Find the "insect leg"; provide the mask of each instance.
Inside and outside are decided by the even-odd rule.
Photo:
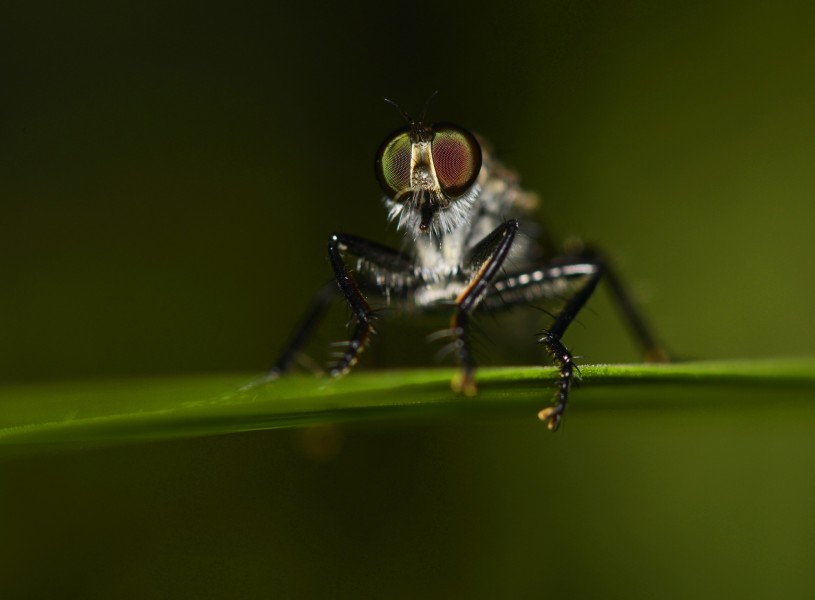
[[[593,293],[603,273],[602,264],[589,258],[571,258],[558,260],[541,269],[504,278],[496,281],[493,287],[494,293],[489,296],[488,305],[494,308],[501,308],[542,299],[559,298],[571,293],[562,309],[555,316],[552,325],[540,340],[560,368],[560,378],[558,382],[555,405],[540,411],[539,418],[547,422],[550,430],[557,430],[567,404],[569,392],[577,369],[571,353],[561,341],[565,331]],[[576,292],[572,289],[570,283],[579,285]]]
[[[274,364],[267,373],[267,379],[275,379],[289,370],[294,359],[308,340],[324,314],[328,306],[337,293],[336,283],[332,282],[323,287],[315,296],[308,310],[289,341]]]
[[[568,400],[568,395],[576,368],[570,353],[562,343],[561,338],[572,321],[594,291],[600,279],[604,276],[608,282],[614,299],[644,350],[649,360],[667,360],[667,356],[657,343],[635,305],[606,261],[596,253],[591,252],[577,257],[566,257],[553,261],[543,268],[498,279],[493,284],[493,291],[485,301],[486,305],[495,309],[506,308],[543,299],[561,298],[570,291],[567,286],[571,282],[581,286],[568,299],[565,306],[555,317],[554,323],[541,341],[561,368],[561,377],[558,385],[557,404],[540,412],[540,418],[547,421],[550,429],[557,429]]]
[[[603,266],[604,276],[614,301],[638,342],[643,350],[646,361],[651,362],[669,362],[669,357],[666,351],[657,341],[646,321],[607,259],[595,251],[590,251],[589,256],[594,256],[594,260]]]
[[[413,262],[394,249],[354,236],[342,233],[331,235],[328,245],[329,257],[339,289],[349,304],[357,323],[355,328],[343,354],[330,368],[330,375],[335,376],[343,374],[353,367],[373,332],[371,308],[345,264],[344,258],[346,254],[357,257],[359,266],[376,272],[377,276],[391,278],[404,284],[415,276]]]
[[[457,309],[451,321],[451,328],[456,338],[455,343],[462,369],[452,383],[454,390],[473,396],[477,392],[474,378],[475,364],[470,347],[469,324],[470,314],[481,300],[487,295],[491,282],[496,278],[506,259],[519,226],[517,221],[511,220],[502,224],[477,244],[470,254],[471,267],[475,273],[469,284],[456,299]]]
[[[544,409],[539,412],[539,417],[542,421],[546,421],[550,430],[554,431],[558,428],[567,404],[569,392],[573,381],[576,368],[571,353],[561,341],[565,331],[593,293],[603,273],[602,266],[598,263],[584,261],[571,265],[562,265],[562,269],[569,267],[587,272],[588,278],[575,294],[569,298],[566,304],[556,316],[554,322],[539,341],[544,345],[552,357],[560,366],[560,377],[555,406]]]

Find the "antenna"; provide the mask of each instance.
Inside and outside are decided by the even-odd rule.
[[[420,122],[424,122],[427,110],[431,102],[438,94],[440,90],[437,89],[429,96],[424,105],[421,115]]]
[[[427,99],[424,105],[420,118],[416,121],[403,109],[394,101],[387,98],[383,98],[385,102],[393,106],[408,123],[412,125],[415,123],[424,123],[426,114],[431,101],[439,94],[439,90],[435,90]]]
[[[404,110],[394,101],[387,98],[383,98],[385,102],[393,106],[408,123],[408,124],[412,124],[413,120],[409,114]]]

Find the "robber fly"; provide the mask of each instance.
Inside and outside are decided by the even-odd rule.
[[[661,359],[665,357],[609,265],[599,253],[587,249],[546,257],[545,241],[517,233],[525,221],[531,222],[537,203],[536,196],[520,187],[517,176],[494,158],[483,140],[464,128],[448,123],[427,124],[423,116],[415,120],[393,103],[409,124],[388,136],[376,152],[375,173],[383,192],[388,218],[405,237],[404,249],[396,250],[348,233],[334,233],[328,239],[328,253],[335,281],[318,293],[303,321],[269,373],[271,379],[287,371],[338,291],[351,309],[355,322],[352,333],[328,371],[333,377],[345,374],[353,367],[372,336],[374,313],[366,296],[377,294],[396,306],[423,311],[451,310],[449,333],[460,367],[452,383],[453,390],[469,396],[476,394],[476,366],[471,349],[470,321],[477,307],[498,310],[539,301],[563,301],[550,326],[537,339],[560,369],[554,404],[540,411],[539,417],[552,431],[559,427],[578,370],[561,337],[604,277],[630,328],[650,358]]]

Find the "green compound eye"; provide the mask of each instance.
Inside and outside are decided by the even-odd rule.
[[[403,129],[391,135],[383,144],[378,151],[375,165],[376,175],[383,190],[390,198],[394,198],[398,193],[408,188],[410,184],[410,171],[412,147],[408,129]]]
[[[482,156],[480,145],[472,134],[456,126],[448,124],[438,124],[434,126],[436,132],[432,144],[432,156],[435,169],[441,188],[446,195],[452,198],[460,197],[472,186],[481,168]]]

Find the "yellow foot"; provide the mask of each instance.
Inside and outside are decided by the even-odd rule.
[[[451,382],[451,386],[454,392],[463,394],[468,397],[472,397],[477,395],[477,386],[473,377],[472,374],[464,372],[458,372]]]
[[[650,350],[645,354],[645,361],[649,363],[666,363],[670,362],[670,358],[666,352],[661,348],[657,347]]]
[[[538,418],[542,421],[547,422],[548,429],[552,431],[556,431],[560,423],[562,415],[562,408],[555,406],[549,407],[542,410],[538,413]]]

